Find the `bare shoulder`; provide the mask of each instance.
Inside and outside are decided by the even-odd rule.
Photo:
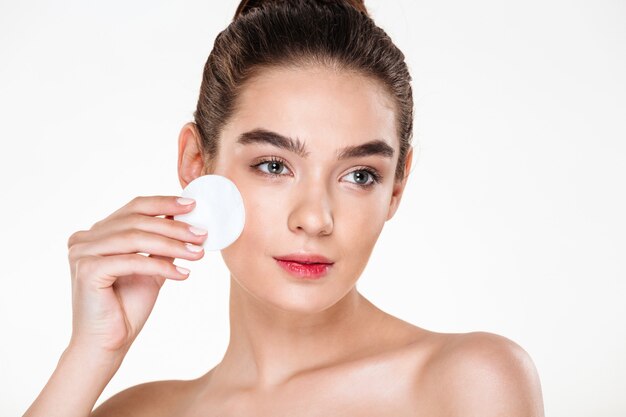
[[[143,383],[128,388],[114,395],[101,404],[92,412],[91,417],[131,417],[152,416],[150,417],[171,416],[184,397],[189,394],[191,387],[191,381],[181,380],[164,380]]]
[[[439,334],[440,341],[422,370],[419,380],[420,392],[429,391],[429,397],[434,398],[433,407],[440,408],[430,415],[442,414],[452,416],[480,415],[484,417],[505,415],[511,417],[544,417],[541,388],[538,374],[535,365],[527,352],[515,342],[505,337],[493,333],[483,332],[472,332],[456,334]]]

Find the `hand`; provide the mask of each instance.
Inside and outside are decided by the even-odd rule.
[[[187,249],[186,242],[200,246],[208,235],[196,235],[191,232],[189,224],[172,219],[174,215],[187,213],[193,210],[196,204],[182,205],[175,196],[139,196],[104,219],[96,223],[87,231],[78,231],[71,235],[68,241],[68,256],[71,270],[72,290],[73,325],[70,346],[102,351],[113,354],[125,354],[143,327],[152,310],[161,287],[166,279],[183,280],[189,275],[178,270],[173,263],[175,258],[194,260],[202,259],[204,252],[201,246],[197,252]]]

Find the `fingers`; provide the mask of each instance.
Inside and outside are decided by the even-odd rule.
[[[174,196],[137,196],[128,203],[110,215],[106,220],[122,217],[132,214],[141,214],[149,216],[166,215],[175,215],[190,212],[195,206],[195,202],[188,204],[181,204],[181,201],[189,200]]]
[[[69,238],[67,243],[68,249],[73,245],[78,242],[98,239],[105,234],[122,230],[127,229],[125,221],[121,220],[132,214],[136,214],[131,222],[147,231],[155,231],[155,226],[148,226],[145,217],[165,215],[165,219],[173,220],[174,215],[187,213],[191,211],[195,208],[195,201],[191,200],[192,204],[179,204],[180,198],[175,196],[152,196],[148,197],[140,196],[135,198],[125,205],[104,219],[97,222],[88,230],[80,230],[72,234]],[[174,237],[181,236],[180,232],[171,231],[167,236]],[[184,226],[178,222],[179,229]],[[166,221],[164,225],[170,225]]]
[[[68,251],[70,261],[74,261],[86,256],[101,256],[132,253],[146,253],[154,255],[192,260],[196,260],[201,259],[204,254],[202,246],[166,237],[158,234],[136,229],[130,229],[122,232],[115,233],[96,240],[82,241],[71,245]]]
[[[156,255],[150,254],[149,257],[153,257],[159,259],[164,260],[170,263],[173,263],[175,258],[172,257],[168,257],[160,255]],[[171,215],[166,215],[164,218],[168,220],[173,220],[173,216]],[[160,287],[163,283],[163,280],[161,280],[159,281]]]
[[[99,240],[105,237],[133,229],[159,234],[174,239],[197,244],[201,244],[208,235],[205,233],[201,235],[199,229],[195,228],[189,224],[181,221],[173,220],[173,216],[166,216],[166,218],[154,217],[136,213],[132,213],[124,217],[118,217],[97,224],[87,233],[75,237],[73,243]]]
[[[136,198],[106,218],[96,223],[88,230],[80,230],[70,236],[67,243],[72,281],[73,309],[73,323],[72,340],[85,340],[96,346],[104,347],[108,350],[121,351],[131,344],[151,312],[161,287],[166,279],[183,280],[188,277],[189,271],[173,264],[175,258],[194,260],[202,258],[204,254],[201,244],[207,236],[192,233],[188,224],[172,219],[177,214],[189,213],[196,204],[181,205],[176,196],[153,196]]]
[[[97,256],[89,256],[81,257],[76,263],[76,272],[79,279],[89,280],[90,286],[94,285],[98,288],[104,288],[112,286],[119,276],[138,274],[149,276],[155,275],[170,279],[181,280],[187,278],[188,274],[184,272],[184,268],[179,269],[174,265],[164,260],[142,256],[137,254],[126,254],[120,255],[103,257]]]
[[[175,196],[154,196],[150,197],[138,197],[105,219],[95,223],[89,231],[78,231],[71,235],[67,243],[68,249],[83,243],[103,241],[112,236],[122,234],[135,241],[140,240],[141,236],[136,230],[159,235],[183,242],[189,242],[199,246],[206,239],[207,233],[184,222],[173,220],[174,215],[187,213],[195,207],[195,203],[188,205],[182,205],[178,202],[179,198]],[[93,251],[84,251],[84,246],[80,250],[74,248],[71,252],[88,255],[102,255],[121,252],[114,252],[106,251],[102,245],[92,245]],[[155,255],[174,257],[169,253],[151,253]],[[155,215],[164,215],[165,218],[151,216]],[[74,255],[69,258],[77,259]]]
[[[150,254],[149,257],[152,257],[158,259],[164,260],[172,264],[175,258],[171,257]],[[166,215],[164,219],[173,220],[173,216],[169,215]],[[161,280],[159,281],[160,287],[163,283],[163,280]]]
[[[125,259],[134,259],[133,264],[138,269],[138,262],[153,261],[150,265],[167,264],[169,268],[161,270],[161,274],[153,274],[150,269],[143,272],[148,275],[170,276],[179,277],[181,273],[173,263],[176,258],[192,260],[199,260],[205,255],[201,244],[207,237],[206,231],[201,231],[184,222],[174,220],[174,215],[188,212],[195,207],[195,203],[185,205],[179,204],[179,198],[175,196],[152,196],[148,197],[137,197],[107,218],[94,224],[90,230],[77,231],[68,238],[68,256],[71,266],[72,276],[82,276],[77,271],[77,262],[90,264],[96,258],[115,258],[115,262]],[[117,276],[113,271],[100,272],[101,282],[110,283]],[[133,258],[123,258],[132,254]],[[140,255],[149,253],[148,257]],[[152,217],[156,215],[165,217]]]

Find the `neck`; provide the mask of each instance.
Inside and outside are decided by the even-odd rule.
[[[229,315],[230,313],[230,341],[226,352],[221,362],[214,370],[212,379],[219,379],[220,383],[233,384],[243,387],[265,389],[279,386],[300,373],[325,366],[358,353],[371,345],[372,327],[384,317],[384,313],[362,296],[354,287],[339,301],[329,308],[317,313],[300,313],[282,310],[253,297],[231,277]]]

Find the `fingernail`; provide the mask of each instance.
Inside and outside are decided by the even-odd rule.
[[[199,236],[204,235],[208,233],[208,231],[204,229],[192,226],[190,226],[189,229],[193,234]]]
[[[190,270],[182,267],[176,266],[176,269],[181,273],[185,275],[188,275],[190,272]]]
[[[195,245],[190,243],[187,243],[185,244],[188,250],[192,252],[199,252],[203,250],[204,249],[200,246]]]
[[[185,198],[181,197],[177,199],[177,202],[181,205],[188,205],[193,204],[195,200],[189,198]]]

